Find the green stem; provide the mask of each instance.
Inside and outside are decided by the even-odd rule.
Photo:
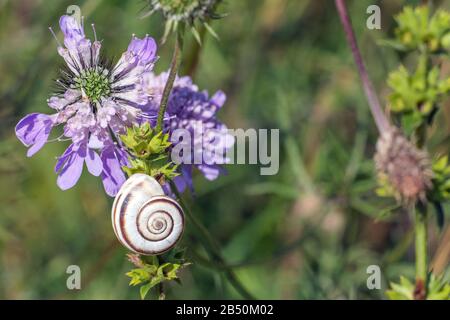
[[[162,283],[163,282],[159,283],[158,288],[158,300],[165,300],[166,296],[165,297],[164,284]]]
[[[415,239],[416,287],[414,293],[414,298],[420,300],[426,299],[427,291],[428,262],[427,259],[427,238],[428,240],[427,229],[428,222],[427,215],[427,207],[419,203],[412,208],[415,218]],[[422,73],[426,75],[430,72],[430,57],[426,49],[423,49],[419,58],[418,67],[418,72]],[[427,139],[427,124],[423,123],[420,127],[415,130],[416,144],[418,148],[423,148]]]
[[[415,211],[415,240],[416,266],[416,283],[421,283],[425,284],[426,282],[428,270],[427,265],[427,214],[426,209],[422,210],[417,208],[412,210]]]
[[[346,35],[347,40],[352,52],[354,60],[358,70],[366,97],[375,122],[379,131],[381,134],[387,130],[390,126],[389,120],[387,118],[384,113],[373,85],[369,77],[358,46],[349,15],[347,11],[346,5],[344,0],[335,0],[336,7]]]
[[[165,293],[164,286],[163,282],[162,282],[158,284],[158,300],[165,300]],[[155,256],[155,257],[158,261],[158,265],[164,264],[163,263],[161,256]]]
[[[181,30],[177,31],[172,59],[169,73],[167,81],[164,88],[159,108],[157,123],[157,131],[162,131],[163,127],[163,122],[164,116],[167,106],[170,95],[179,67],[181,63],[181,55],[183,43],[183,31],[180,31],[184,28],[181,28]]]
[[[184,210],[185,214],[189,218],[193,225],[199,232],[204,241],[202,242],[209,255],[220,264],[224,267],[224,273],[226,277],[230,283],[243,298],[250,300],[255,300],[252,294],[247,291],[247,290],[239,280],[234,272],[231,267],[228,266],[220,251],[220,247],[204,225],[195,217],[184,202],[173,181],[170,181],[171,188],[175,194]]]

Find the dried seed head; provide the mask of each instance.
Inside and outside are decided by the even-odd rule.
[[[431,181],[432,175],[431,164],[427,152],[418,149],[415,145],[405,138],[397,128],[393,127],[381,134],[376,146],[375,163],[378,174],[387,178],[390,184],[395,191],[395,195],[399,201],[408,202],[424,201],[427,189],[431,187]]]

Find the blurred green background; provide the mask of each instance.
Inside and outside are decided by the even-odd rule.
[[[189,200],[193,212],[207,227],[223,248],[224,255],[244,286],[259,299],[381,299],[389,280],[397,280],[400,273],[413,277],[414,266],[410,217],[405,213],[387,214],[393,203],[376,197],[372,157],[377,136],[332,0],[227,0],[218,11],[230,14],[225,18],[212,23],[221,41],[206,36],[197,64],[193,63],[195,44],[190,34],[186,40],[183,72],[192,74],[199,87],[213,92],[221,88],[229,97],[219,116],[231,128],[280,128],[280,172],[274,176],[260,176],[257,165],[228,165],[228,174],[210,183],[198,174],[195,179],[196,195]],[[100,180],[85,172],[76,187],[67,191],[58,190],[53,169],[56,159],[68,145],[64,143],[48,143],[34,158],[25,158],[26,150],[15,137],[13,128],[20,118],[31,112],[51,113],[45,101],[51,95],[62,60],[56,52],[56,44],[48,30],[49,25],[58,30],[58,19],[72,3],[80,6],[87,26],[94,21],[98,37],[104,40],[102,50],[117,59],[126,48],[133,32],[139,37],[148,34],[160,40],[164,28],[161,16],[138,19],[145,2],[140,0],[44,1],[0,0],[0,299],[139,299],[138,289],[128,287],[129,278],[124,275],[132,266],[125,258],[126,250],[120,246],[113,233],[110,218],[111,199],[105,195]],[[415,4],[420,1],[384,0],[358,0],[348,2],[356,33],[371,76],[384,101],[387,92],[385,81],[388,72],[396,67],[402,58],[392,50],[377,45],[377,40],[390,36],[395,25],[393,17],[406,3]],[[182,243],[193,263],[181,273],[182,285],[170,284],[167,289],[168,299],[188,298],[192,299],[241,298],[220,271],[194,256],[206,254],[192,236],[195,230],[188,224]],[[443,154],[448,153],[450,111],[440,114],[434,130],[433,149]],[[449,260],[439,255],[450,241],[435,229],[430,244],[434,267],[445,272]],[[366,8],[373,3],[381,6],[382,30],[366,29]],[[66,288],[66,267],[79,264],[82,274],[82,289],[71,291]],[[382,271],[382,290],[368,290],[366,267],[379,264]],[[158,72],[168,69],[172,46],[170,41],[159,49]],[[445,1],[434,1],[438,5],[445,6]]]

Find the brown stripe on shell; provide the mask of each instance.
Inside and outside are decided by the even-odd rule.
[[[139,227],[139,222],[138,224],[139,218],[140,216],[145,207],[144,205],[143,207],[141,207],[136,218],[137,223],[138,227],[137,229],[139,233],[142,237],[148,241],[155,242],[161,241],[164,239],[158,240],[153,240],[146,237],[141,231]],[[173,230],[174,226],[174,220],[172,216],[171,216],[169,212],[161,210],[154,212],[149,216],[150,219],[151,215],[161,212],[164,213],[168,215],[172,222],[172,224],[169,231],[169,236]],[[150,204],[155,201],[153,200],[151,200],[145,203],[146,204]],[[156,201],[160,201],[164,199],[155,199]],[[166,202],[173,203],[169,201],[168,201]],[[165,232],[165,229],[164,231],[161,232]]]
[[[125,241],[127,245],[131,248],[135,249],[134,245],[130,242],[128,236],[126,232],[124,217],[125,215],[125,211],[132,197],[132,195],[130,191],[126,196],[121,207],[120,208],[120,217],[119,215],[120,223],[120,229],[121,227],[123,241]]]
[[[149,254],[161,254],[168,251],[176,245],[179,239],[180,239],[184,232],[184,223],[185,225],[184,216],[184,212],[180,205],[174,200],[170,198],[166,198],[165,196],[156,196],[150,200],[152,201],[150,202],[157,201],[162,201],[175,205],[180,213],[182,226],[181,231],[178,237],[172,244],[172,245],[161,251],[156,251],[154,250],[146,252]],[[174,227],[174,225],[172,225],[172,230]]]
[[[113,218],[112,216],[113,222],[112,220],[113,229],[117,237],[119,237],[118,231],[116,227],[116,223],[117,207],[119,203],[122,196],[122,193],[119,193],[115,201],[113,209]]]
[[[130,242],[124,226],[125,223],[123,217],[125,216],[121,213],[120,220],[120,224],[123,232],[122,232],[124,240],[128,245],[139,253],[144,254],[160,254],[166,252],[175,246],[178,241],[181,237],[184,231],[184,213],[180,205],[173,200],[164,196],[156,196],[145,203],[147,204],[157,201],[162,201],[171,204],[175,205],[180,213],[182,226],[180,234],[170,246],[163,250],[147,250],[149,251],[137,250]],[[129,203],[129,193],[125,199],[124,199],[123,203]],[[144,237],[148,241],[156,242],[163,241],[164,239],[156,241],[150,240]],[[140,214],[143,208],[140,208],[138,216]],[[171,233],[174,227],[174,224],[172,224]],[[136,219],[137,220],[138,215]],[[172,220],[173,222],[173,217]]]

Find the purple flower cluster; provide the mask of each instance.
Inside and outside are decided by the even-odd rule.
[[[80,178],[85,164],[89,172],[95,176],[101,176],[106,193],[114,197],[126,178],[122,166],[129,166],[128,153],[118,136],[125,133],[128,127],[147,121],[154,125],[168,73],[155,75],[152,71],[156,56],[157,47],[155,41],[147,36],[142,39],[133,37],[128,47],[115,66],[110,66],[100,58],[101,43],[95,38],[94,42],[85,37],[84,28],[72,16],[61,16],[60,27],[64,35],[64,45],[58,44],[58,52],[68,65],[57,81],[62,90],[48,99],[48,106],[56,111],[52,115],[32,113],[20,120],[16,127],[16,136],[28,149],[27,156],[31,157],[47,143],[52,129],[58,126],[62,127],[61,136],[55,140],[70,140],[71,144],[57,160],[55,171],[58,175],[57,184],[63,190],[73,187]],[[187,129],[192,135],[192,156],[204,160],[194,164],[208,180],[213,180],[222,172],[221,165],[227,162],[225,152],[234,144],[234,138],[228,134],[226,126],[217,120],[216,113],[225,102],[225,94],[220,91],[209,97],[207,91],[201,91],[194,85],[189,77],[179,77],[175,81],[164,119],[164,131],[170,134],[176,129]],[[187,187],[192,188],[192,164],[183,164],[180,168],[181,175],[175,181],[181,192]],[[176,144],[182,142],[172,141]]]
[[[57,112],[52,115],[33,113],[20,120],[16,127],[16,135],[25,146],[30,147],[26,155],[30,157],[40,150],[47,141],[53,128],[59,125],[63,126],[63,136],[73,141],[56,163],[55,170],[58,174],[57,185],[64,190],[70,188],[76,184],[82,172],[85,163],[89,172],[96,176],[101,176],[107,194],[114,196],[126,178],[121,167],[128,164],[127,154],[121,146],[117,135],[125,133],[126,128],[139,121],[142,114],[142,106],[148,104],[149,96],[142,86],[144,75],[152,70],[155,59],[157,47],[155,41],[147,36],[143,39],[133,37],[127,49],[114,67],[109,67],[100,58],[101,43],[96,39],[92,42],[85,35],[83,26],[78,23],[76,19],[70,16],[61,16],[60,27],[64,35],[64,45],[58,45],[58,52],[66,62],[67,68],[57,82],[62,87],[62,92],[49,98],[48,105]]]
[[[177,129],[186,129],[191,134],[190,149],[192,151],[190,164],[184,164],[180,166],[181,176],[174,178],[179,191],[183,191],[188,186],[192,191],[192,173],[194,165],[209,180],[214,180],[224,171],[221,165],[227,163],[226,151],[234,145],[234,137],[228,133],[227,127],[216,118],[216,112],[225,104],[226,96],[222,91],[218,91],[210,98],[207,91],[200,91],[188,76],[176,78],[168,103],[164,123],[164,130],[170,133]],[[164,87],[168,77],[168,72],[164,72],[158,75],[151,72],[144,75],[143,86],[152,97],[147,107],[151,114],[157,110],[161,99]],[[171,139],[174,145],[184,142]],[[201,163],[196,163],[193,158],[202,159]]]

